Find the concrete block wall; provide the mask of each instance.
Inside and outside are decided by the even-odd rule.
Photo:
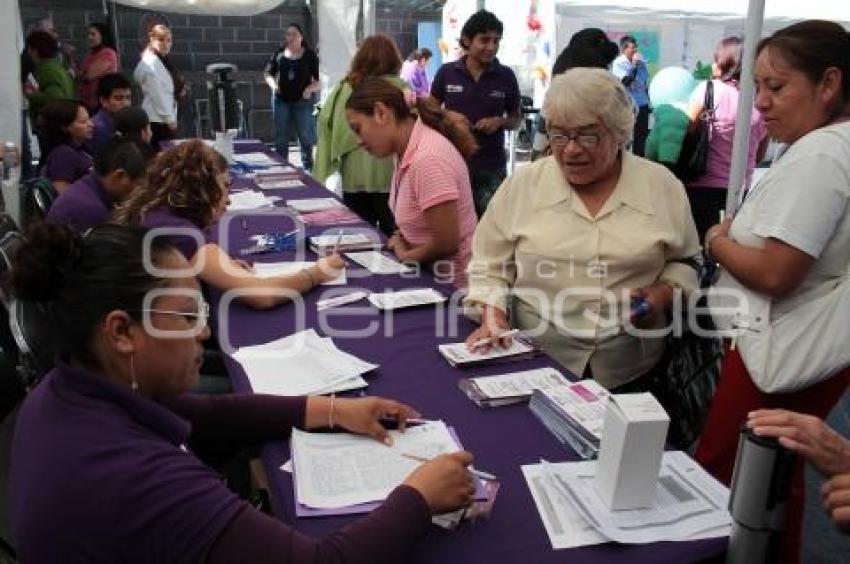
[[[206,100],[205,82],[208,77],[204,71],[207,64],[224,61],[236,64],[240,71],[232,76],[236,81],[237,93],[243,104],[249,133],[269,142],[273,135],[270,108],[270,93],[262,78],[262,69],[266,61],[281,44],[287,23],[298,22],[306,32],[308,41],[315,45],[318,41],[317,25],[309,9],[296,0],[289,0],[274,10],[255,16],[226,16],[188,15],[149,11],[120,6],[116,8],[122,70],[130,77],[146,42],[145,31],[153,22],[165,20],[173,30],[174,41],[171,56],[175,66],[190,85],[190,94],[181,106],[181,134],[195,135],[196,100]],[[61,39],[74,46],[80,59],[87,53],[86,36],[88,23],[108,21],[101,0],[20,0],[20,9],[25,26],[47,15],[51,16]],[[416,49],[417,21],[435,20],[437,15],[379,6],[376,13],[376,31],[395,37],[403,56]]]

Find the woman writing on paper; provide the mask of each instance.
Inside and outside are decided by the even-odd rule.
[[[18,299],[50,304],[55,341],[61,348],[60,361],[26,399],[18,415],[12,446],[10,477],[10,518],[19,558],[28,562],[164,562],[249,563],[402,562],[431,526],[431,515],[469,505],[475,488],[466,467],[473,458],[465,451],[439,456],[417,468],[388,497],[380,508],[321,540],[313,540],[251,506],[228,489],[217,469],[242,449],[285,439],[293,428],[338,427],[386,442],[387,432],[378,420],[389,417],[403,424],[417,413],[401,403],[376,397],[357,399],[247,395],[200,396],[188,393],[196,383],[202,355],[201,341],[209,337],[208,309],[186,258],[163,238],[146,241],[144,230],[114,225],[100,226],[80,238],[66,228],[44,224],[34,227],[14,261],[10,287]]]
[[[624,150],[635,124],[632,97],[612,74],[602,69],[574,68],[553,79],[542,107],[553,155],[516,170],[496,193],[475,233],[467,302],[481,317],[481,326],[466,339],[469,347],[484,339],[498,339],[512,327],[534,333],[547,353],[575,374],[591,377],[607,388],[619,391],[646,391],[665,347],[664,334],[643,331],[664,326],[678,288],[687,293],[697,287],[697,275],[690,261],[699,254],[699,243],[684,190],[680,182],[665,168]],[[514,300],[510,317],[508,308],[509,296]]]
[[[358,83],[346,104],[346,115],[351,128],[367,151],[377,157],[395,156],[398,163],[393,173],[389,202],[399,230],[389,239],[388,246],[401,261],[429,264],[437,278],[452,282],[458,287],[466,287],[466,269],[471,253],[471,238],[477,224],[467,168],[464,160],[478,148],[469,129],[457,122],[431,98],[416,98],[412,92],[407,96],[391,82],[382,78],[368,78]]]
[[[227,210],[229,186],[227,163],[219,153],[199,140],[192,140],[171,148],[158,156],[149,169],[144,187],[136,192],[115,211],[115,219],[118,223],[171,230],[166,236],[198,270],[201,281],[221,291],[243,292],[237,297],[250,306],[259,309],[270,308],[309,290],[321,283],[336,277],[345,264],[337,253],[320,259],[316,264],[293,275],[258,278],[244,262],[232,259],[217,243],[210,241],[209,230]]]
[[[754,72],[756,87],[755,105],[764,117],[770,135],[788,146],[759,184],[750,191],[734,217],[708,230],[703,248],[723,267],[718,286],[747,300],[749,311],[768,309],[764,319],[747,317],[734,323],[739,345],[729,350],[724,358],[720,383],[695,457],[721,481],[730,482],[735,457],[738,432],[749,411],[760,408],[786,408],[824,418],[850,382],[850,369],[834,355],[847,350],[845,297],[850,255],[850,126],[844,113],[850,98],[850,37],[841,25],[823,21],[807,21],[784,28],[759,44]],[[792,500],[786,514],[786,561],[798,560],[803,490],[802,466],[792,486]],[[783,382],[777,379],[783,366],[805,357],[805,366]],[[831,313],[812,319],[811,311],[834,297],[834,305],[823,308]],[[721,328],[730,323],[714,314]],[[809,370],[817,370],[816,377],[806,380]],[[823,365],[826,358],[833,359],[833,365]],[[769,349],[769,359],[758,353]],[[759,337],[747,327],[759,328]]]

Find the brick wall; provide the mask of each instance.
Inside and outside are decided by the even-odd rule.
[[[181,126],[183,134],[195,134],[195,101],[206,99],[205,81],[208,77],[203,69],[211,62],[227,61],[236,64],[240,70],[235,76],[238,98],[243,101],[249,134],[270,141],[272,134],[269,91],[262,78],[262,68],[266,60],[279,47],[289,21],[299,23],[305,30],[308,39],[314,46],[317,42],[317,25],[310,11],[298,0],[289,0],[274,10],[252,17],[189,15],[147,11],[116,5],[120,52],[123,71],[130,76],[146,43],[143,31],[154,21],[164,20],[172,27],[174,41],[171,58],[191,86],[191,93],[181,110]],[[87,51],[86,41],[87,24],[97,21],[106,22],[102,0],[22,0],[20,4],[21,14],[25,25],[47,15],[51,16],[62,40],[75,46],[81,59]],[[416,47],[417,22],[438,19],[438,15],[395,8],[379,4],[376,14],[376,31],[394,36],[404,57]]]

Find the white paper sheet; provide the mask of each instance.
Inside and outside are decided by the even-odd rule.
[[[297,212],[311,212],[343,207],[343,204],[333,198],[307,198],[303,199],[286,200],[286,205]]]
[[[644,509],[617,511],[610,511],[596,493],[592,482],[597,461],[589,461],[549,464],[523,465],[522,470],[554,549],[577,547],[611,541],[638,544],[662,541],[690,540],[727,536],[730,530],[731,520],[727,507],[729,491],[682,451],[664,452],[654,506]]]
[[[331,393],[365,387],[369,384],[362,378],[362,374],[374,369],[377,365],[369,363],[338,349],[330,338],[322,338],[312,329],[267,343],[238,349],[233,356],[243,367],[254,392],[285,396]]]
[[[332,250],[338,243],[342,247],[348,246],[377,244],[377,241],[364,233],[357,233],[349,234],[343,233],[341,236],[337,234],[314,236],[309,238],[310,245],[323,250]]]
[[[327,309],[344,305],[355,302],[367,297],[369,293],[365,291],[357,291],[325,299],[319,300],[316,302],[317,310],[320,311]]]
[[[254,209],[273,206],[274,200],[267,197],[262,193],[251,190],[237,192],[231,192],[229,195],[229,203],[227,207],[227,211],[234,211]]]
[[[568,386],[571,382],[562,374],[553,368],[548,367],[491,376],[472,378],[479,391],[488,399],[506,398],[531,395],[534,389],[547,389]]]
[[[379,309],[386,310],[390,310],[444,302],[447,298],[436,290],[429,288],[419,289],[373,293],[368,296],[369,302]]]
[[[309,433],[298,430],[292,431],[292,453],[295,472],[297,502],[310,507],[325,509],[383,500],[396,487],[422,462],[405,457],[404,453],[426,458],[460,450],[443,422],[437,421],[409,428],[403,433],[396,431],[389,431],[394,446],[389,447],[371,438],[347,433]]]
[[[285,179],[263,180],[257,182],[257,186],[262,190],[296,189],[304,188],[305,184],[301,180],[289,178],[289,179],[283,178]]]
[[[293,275],[299,273],[302,269],[309,268],[315,265],[315,262],[310,262],[294,261],[292,262],[260,263],[254,263],[253,266],[256,275],[261,278],[267,278],[279,276]],[[347,281],[345,270],[343,269],[336,278],[323,282],[322,285],[345,285]]]
[[[375,274],[400,274],[412,272],[414,269],[399,262],[385,255],[378,251],[363,251],[361,252],[346,252],[345,256],[366,269]]]
[[[252,153],[239,153],[234,155],[234,160],[241,163],[249,165],[266,165],[271,166],[277,163],[274,159],[270,158],[267,154],[259,152],[254,152]]]

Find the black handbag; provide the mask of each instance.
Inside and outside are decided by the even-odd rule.
[[[709,80],[706,85],[703,109],[696,128],[686,134],[682,144],[682,148],[677,162],[673,169],[675,175],[684,183],[697,178],[706,172],[707,167],[711,128],[714,120],[714,108],[713,81]]]

